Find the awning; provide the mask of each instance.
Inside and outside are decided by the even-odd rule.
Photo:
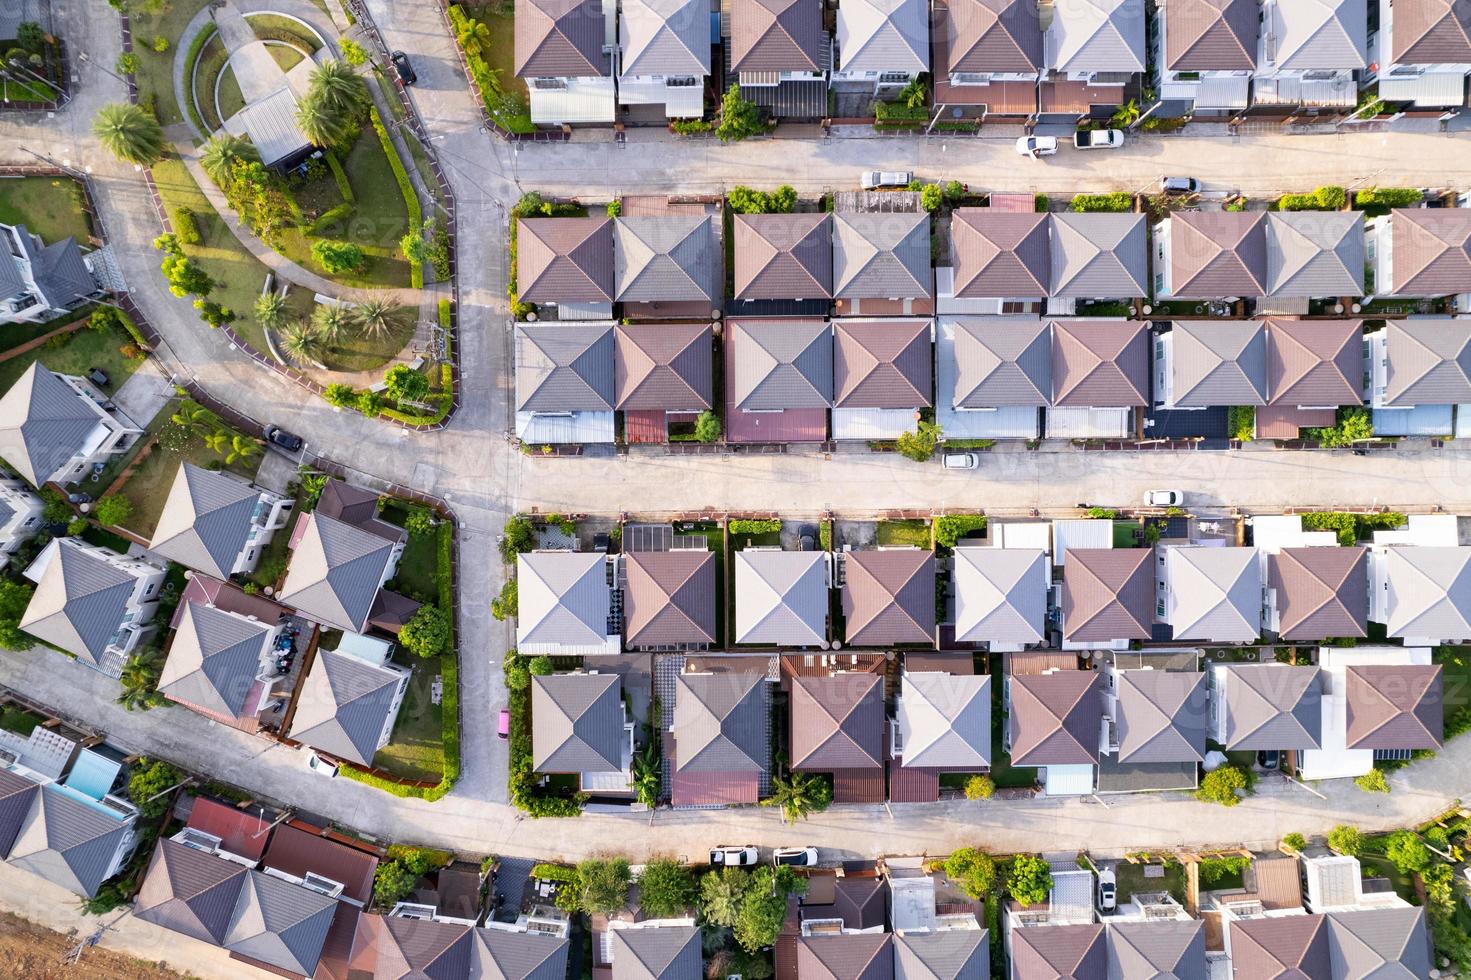
[[[1409,102],[1420,107],[1457,107],[1466,105],[1466,76],[1461,73],[1439,72],[1429,72],[1416,76],[1380,75],[1378,93],[1380,99],[1387,102]]]

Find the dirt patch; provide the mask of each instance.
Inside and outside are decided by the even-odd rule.
[[[4,971],[7,976],[25,977],[29,980],[65,980],[81,975],[98,980],[184,980],[186,975],[96,946],[86,950],[79,965],[67,965],[64,959],[77,940],[47,929],[7,912],[0,912],[0,962],[5,964]]]

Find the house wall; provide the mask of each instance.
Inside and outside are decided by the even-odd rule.
[[[18,550],[22,543],[31,537],[40,529],[43,506],[39,498],[30,492],[23,481],[16,479],[0,480],[0,499],[14,511],[10,518],[4,525],[0,525],[0,568],[4,567],[6,556]]]

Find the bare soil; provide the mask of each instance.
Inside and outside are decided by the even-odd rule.
[[[79,964],[69,966],[63,960],[78,938],[57,933],[7,912],[0,912],[0,976],[44,980],[72,980],[81,975],[93,980],[184,980],[185,975],[152,963],[95,946],[85,951]]]

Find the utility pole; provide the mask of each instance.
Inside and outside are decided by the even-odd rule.
[[[101,924],[93,933],[81,939],[74,945],[67,950],[63,957],[63,963],[67,965],[74,965],[79,962],[86,949],[97,944],[105,933],[115,928],[117,922],[130,913],[130,908],[126,908],[110,922]]]

